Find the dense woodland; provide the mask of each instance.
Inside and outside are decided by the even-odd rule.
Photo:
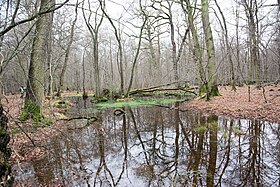
[[[146,0],[132,1],[93,1],[89,0],[81,1],[39,1],[18,0],[14,1],[2,1],[1,6],[1,87],[4,94],[17,92],[21,86],[27,86],[30,92],[32,86],[43,90],[40,95],[48,95],[59,94],[65,90],[93,90],[99,97],[105,88],[123,93],[133,88],[141,88],[173,82],[182,81],[190,85],[201,85],[213,82],[220,84],[242,84],[272,82],[278,80],[280,76],[279,47],[279,10],[276,0],[230,0],[227,5],[222,1],[216,0],[206,1],[150,1]]]
[[[217,85],[231,85],[233,90],[235,86],[254,84],[260,86],[270,83],[277,83],[280,79],[280,31],[279,0],[230,0],[226,1],[216,0],[124,0],[120,1],[106,0],[2,0],[0,4],[0,47],[1,65],[0,70],[1,94],[5,95],[17,93],[20,87],[27,87],[27,93],[22,118],[32,117],[38,120],[37,114],[41,115],[41,111],[45,96],[60,96],[63,91],[83,91],[85,95],[89,90],[93,90],[97,98],[104,94],[104,90],[128,96],[131,90],[171,83],[178,87],[199,86],[206,92],[207,98],[217,94]],[[3,115],[2,124],[4,130],[7,119]],[[0,150],[8,156],[10,152],[4,148]]]

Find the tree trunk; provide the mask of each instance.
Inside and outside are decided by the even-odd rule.
[[[91,36],[93,43],[93,66],[94,72],[95,92],[95,96],[97,97],[101,97],[101,85],[100,76],[99,57],[99,43],[98,39],[99,33],[99,29],[103,21],[104,16],[104,12],[101,16],[100,20],[96,19],[99,15],[98,11],[101,6],[102,6],[101,3],[99,8],[98,6],[96,13],[95,11],[94,24],[93,26],[90,22],[91,22],[92,11],[91,13],[90,5],[89,7],[90,13],[88,17],[87,18],[84,9],[83,10],[83,16],[86,23],[86,25],[91,35]],[[84,7],[84,2],[83,5]]]
[[[1,186],[9,187],[12,186],[13,182],[13,178],[11,175],[11,166],[8,161],[10,156],[11,156],[11,149],[7,147],[10,140],[10,136],[7,129],[8,119],[6,115],[4,114],[4,110],[0,100],[0,180]]]
[[[110,17],[105,10],[105,2],[102,2],[102,0],[99,0],[99,1],[101,8],[102,11],[110,23],[113,28],[115,37],[117,41],[118,45],[119,60],[119,64],[120,82],[120,90],[123,95],[124,91],[124,76],[123,59],[123,49],[121,41],[121,37],[120,30],[118,33],[118,30],[114,23],[113,22],[112,18],[110,18]]]
[[[145,14],[144,17],[143,23],[141,27],[139,35],[139,39],[136,53],[134,59],[132,66],[130,79],[128,87],[126,94],[126,96],[129,96],[129,93],[132,86],[134,75],[136,65],[137,61],[140,51],[142,39],[143,30],[146,24],[146,22],[148,18]]]
[[[208,64],[207,65],[208,77],[206,87],[206,99],[208,100],[210,97],[219,95],[218,88],[217,90],[216,75],[215,55],[215,51],[213,37],[211,28],[209,20],[209,12],[208,8],[209,8],[208,0],[201,0],[202,8],[202,21],[205,38],[207,54],[207,60]]]
[[[86,49],[85,49],[82,56],[82,69],[83,73],[82,71],[83,77],[82,83],[83,91],[83,98],[86,99],[88,97],[85,86],[85,77],[86,79],[85,70],[85,57]]]
[[[196,62],[198,69],[200,80],[202,83],[202,85],[205,85],[207,83],[207,79],[204,71],[203,64],[203,60],[202,56],[201,47],[199,42],[197,30],[194,24],[194,13],[195,7],[192,7],[189,1],[185,1],[186,5],[186,10],[185,10],[183,2],[181,0],[181,4],[183,9],[187,14],[188,18],[188,22],[192,37],[193,45],[193,57],[195,62]]]
[[[73,41],[74,32],[75,26],[77,19],[77,15],[78,3],[76,4],[75,13],[75,17],[72,23],[71,28],[69,39],[69,41],[68,45],[66,49],[64,61],[63,65],[59,79],[59,82],[57,96],[60,97],[62,92],[63,92],[64,86],[64,78],[66,71],[69,59],[70,51]]]
[[[99,58],[98,51],[99,53],[98,47],[99,43],[98,45],[98,35],[99,34],[95,33],[95,38],[93,46],[94,60],[94,72],[95,88],[95,95],[96,97],[100,97],[101,95],[101,87],[100,80],[99,63]]]
[[[231,79],[232,90],[236,91],[235,82],[235,75],[233,62],[232,57],[232,53],[230,49],[230,46],[228,32],[227,25],[225,17],[217,1],[218,0],[215,0],[215,3],[218,8],[219,11],[222,17],[223,25],[223,26],[221,25],[222,29],[223,27],[224,32],[226,45],[227,55],[230,67]]]
[[[172,59],[174,75],[174,82],[178,82],[179,81],[178,66],[176,58],[177,51],[176,47],[175,38],[175,30],[172,18],[171,10],[170,10],[169,21],[171,33],[170,37],[172,46]],[[179,85],[180,84],[176,85],[179,86]],[[169,8],[171,9],[171,7]]]
[[[47,52],[46,46],[48,45],[49,35],[50,26],[52,25],[52,12],[50,13],[39,16],[36,25],[36,35],[34,39],[31,53],[31,57],[27,85],[27,95],[26,95],[24,108],[20,119],[26,120],[24,119],[32,118],[36,121],[40,121],[42,117],[41,111],[43,106],[44,98],[44,64],[46,64],[47,57],[46,50]],[[55,0],[41,0],[40,11],[41,12],[48,10],[55,5]]]
[[[249,49],[250,55],[249,59],[250,66],[249,73],[249,77],[250,83],[257,83],[258,86],[260,86],[260,73],[261,69],[259,55],[259,46],[258,48],[259,43],[258,38],[259,38],[258,33],[258,20],[257,16],[258,12],[258,6],[259,6],[256,2],[248,1],[243,0],[243,4],[248,21],[249,33]]]

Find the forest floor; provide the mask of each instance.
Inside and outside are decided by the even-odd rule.
[[[211,97],[210,101],[205,101],[204,99],[196,98],[186,104],[186,108],[200,111],[205,114],[213,114],[226,116],[234,118],[238,118],[255,119],[273,122],[280,124],[280,86],[267,86],[263,88],[259,89],[254,86],[250,86],[250,102],[249,98],[248,86],[238,87],[235,92],[228,86],[224,87],[220,87],[219,89],[221,96],[212,98]]]
[[[248,87],[237,87],[236,92],[232,91],[230,87],[221,87],[219,88],[221,96],[212,98],[209,102],[203,99],[195,98],[184,105],[183,108],[199,111],[206,115],[211,114],[221,115],[236,118],[243,118],[264,120],[280,124],[280,86],[268,86],[263,89],[258,89],[254,86],[251,86],[250,103],[249,100]],[[39,159],[44,156],[47,149],[44,145],[52,137],[62,132],[66,122],[62,120],[65,116],[60,112],[66,109],[60,109],[53,107],[46,107],[44,112],[49,117],[54,119],[54,124],[50,126],[39,125],[30,121],[23,123],[18,120],[17,119],[23,106],[23,101],[18,94],[8,96],[2,101],[9,118],[9,128],[11,132],[11,136],[10,147],[12,148],[13,152],[11,159],[13,163],[25,161],[29,161],[32,159]],[[46,106],[51,106],[53,101],[54,100],[46,100]],[[25,133],[17,133],[22,131],[24,129]]]

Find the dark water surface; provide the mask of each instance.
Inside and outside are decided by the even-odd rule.
[[[68,122],[69,130],[58,137],[50,140],[48,147],[50,154],[42,160],[21,164],[22,170],[17,169],[16,178],[17,183],[24,185],[31,182],[34,186],[56,184],[62,183],[66,186],[133,186],[137,187],[148,186],[269,186],[280,186],[280,125],[253,120],[235,120],[214,116],[205,117],[193,111],[181,111],[179,102],[165,106],[158,106],[123,108],[125,114],[116,116],[113,109],[105,109],[94,114],[99,120],[88,124],[86,120]],[[76,103],[80,105],[78,110],[72,110],[72,115],[85,111],[83,103]]]

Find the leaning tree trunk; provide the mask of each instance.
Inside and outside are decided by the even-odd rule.
[[[29,69],[27,87],[27,95],[26,95],[24,108],[20,119],[26,120],[24,119],[32,118],[36,121],[40,121],[42,116],[41,111],[43,106],[44,98],[44,65],[47,59],[46,48],[48,42],[50,30],[52,19],[52,11],[51,13],[45,14],[39,16],[36,25],[36,35],[34,39],[31,54],[30,66]],[[40,11],[41,12],[47,11],[54,7],[55,3],[55,0],[41,0]]]
[[[131,74],[128,87],[127,91],[126,96],[129,96],[130,89],[131,89],[134,77],[135,69],[138,57],[140,53],[141,44],[142,40],[143,30],[146,24],[148,18],[145,14],[144,16],[144,20],[140,30],[139,39],[136,52],[132,66],[131,73]]]

